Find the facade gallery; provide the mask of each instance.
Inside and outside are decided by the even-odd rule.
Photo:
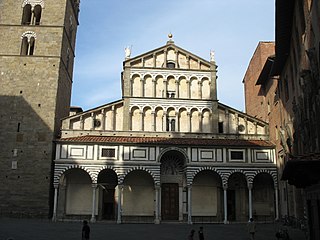
[[[54,175],[54,219],[76,219],[91,218],[91,221],[102,220],[111,220],[118,223],[133,222],[158,222],[172,221],[193,223],[200,222],[243,222],[254,216],[255,220],[268,221],[278,218],[278,186],[275,151],[273,145],[268,140],[268,124],[218,102],[217,98],[216,77],[217,67],[212,53],[209,62],[175,45],[171,38],[164,46],[133,58],[130,57],[130,49],[126,49],[126,58],[122,75],[122,99],[87,111],[76,111],[62,121],[61,139],[57,139]]]

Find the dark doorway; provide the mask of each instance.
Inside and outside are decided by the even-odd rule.
[[[164,183],[166,184],[162,184],[161,191],[161,206],[162,220],[178,220],[179,216],[179,188],[178,184],[172,183]]]
[[[115,189],[117,185],[117,181],[118,181],[116,173],[113,170],[109,169],[105,169],[100,172],[98,176],[99,196],[99,219],[110,220],[115,220],[116,218],[117,201],[115,197]]]
[[[115,189],[105,189],[103,192],[103,197],[102,214],[102,218],[106,220],[114,220],[115,218],[115,206],[114,197]]]
[[[235,221],[236,219],[236,205],[235,190],[227,190],[227,208],[228,220],[231,221]]]

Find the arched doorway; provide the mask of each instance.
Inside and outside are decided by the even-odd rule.
[[[205,170],[198,173],[195,177],[192,184],[192,222],[221,222],[223,218],[223,196],[222,181],[220,176],[216,172],[209,170]]]
[[[81,169],[77,168],[75,169],[70,169],[65,172],[60,181],[58,214],[62,217],[68,216],[68,218],[81,217],[86,217],[92,214],[92,182],[90,177],[88,173]]]
[[[185,164],[186,160],[184,155],[180,151],[176,150],[169,150],[163,154],[160,160],[161,165],[160,169],[161,191],[161,220],[167,221],[165,220],[182,221],[183,219],[183,189],[185,185],[186,180],[185,175]]]
[[[154,205],[155,198],[154,187],[154,181],[151,175],[147,172],[143,170],[134,170],[127,175],[124,180],[123,185],[122,214],[122,218],[123,222],[154,222],[155,203]]]
[[[118,199],[116,199],[117,194],[115,194],[117,184],[118,184],[117,174],[112,170],[110,169],[104,169],[99,173],[98,177],[98,181],[97,181],[99,189],[99,214],[98,214],[100,219],[109,220],[115,220],[116,216],[116,212]]]
[[[245,177],[244,174],[240,173],[233,173],[229,178],[228,182],[227,199],[227,211],[228,215],[227,217],[229,221],[232,221],[243,222],[248,220],[248,191],[247,182]]]
[[[270,221],[274,220],[275,214],[275,202],[274,198],[275,194],[274,189],[274,183],[273,179],[271,175],[267,173],[260,173],[254,178],[253,185],[253,215],[256,220],[261,221]]]

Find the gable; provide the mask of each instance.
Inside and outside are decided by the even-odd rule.
[[[180,69],[203,70],[210,70],[211,66],[211,63],[175,45],[173,41],[168,41],[166,45],[135,57],[125,61],[125,65],[127,66],[141,68],[170,68]]]

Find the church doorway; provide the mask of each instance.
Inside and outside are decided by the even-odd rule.
[[[164,183],[161,188],[162,190],[161,194],[162,198],[161,197],[162,207],[162,219],[165,220],[178,220],[179,218],[179,185],[174,183]]]
[[[99,201],[99,218],[105,220],[115,220],[116,214],[115,216],[117,204],[115,197],[115,189],[117,185],[117,176],[115,172],[113,170],[109,169],[105,169],[100,172],[98,176],[99,196],[100,196]]]
[[[162,156],[160,160],[161,166],[160,170],[161,192],[161,221],[183,221],[183,202],[187,199],[183,199],[183,189],[186,184],[185,169],[185,155],[179,150],[173,149],[165,152]]]

